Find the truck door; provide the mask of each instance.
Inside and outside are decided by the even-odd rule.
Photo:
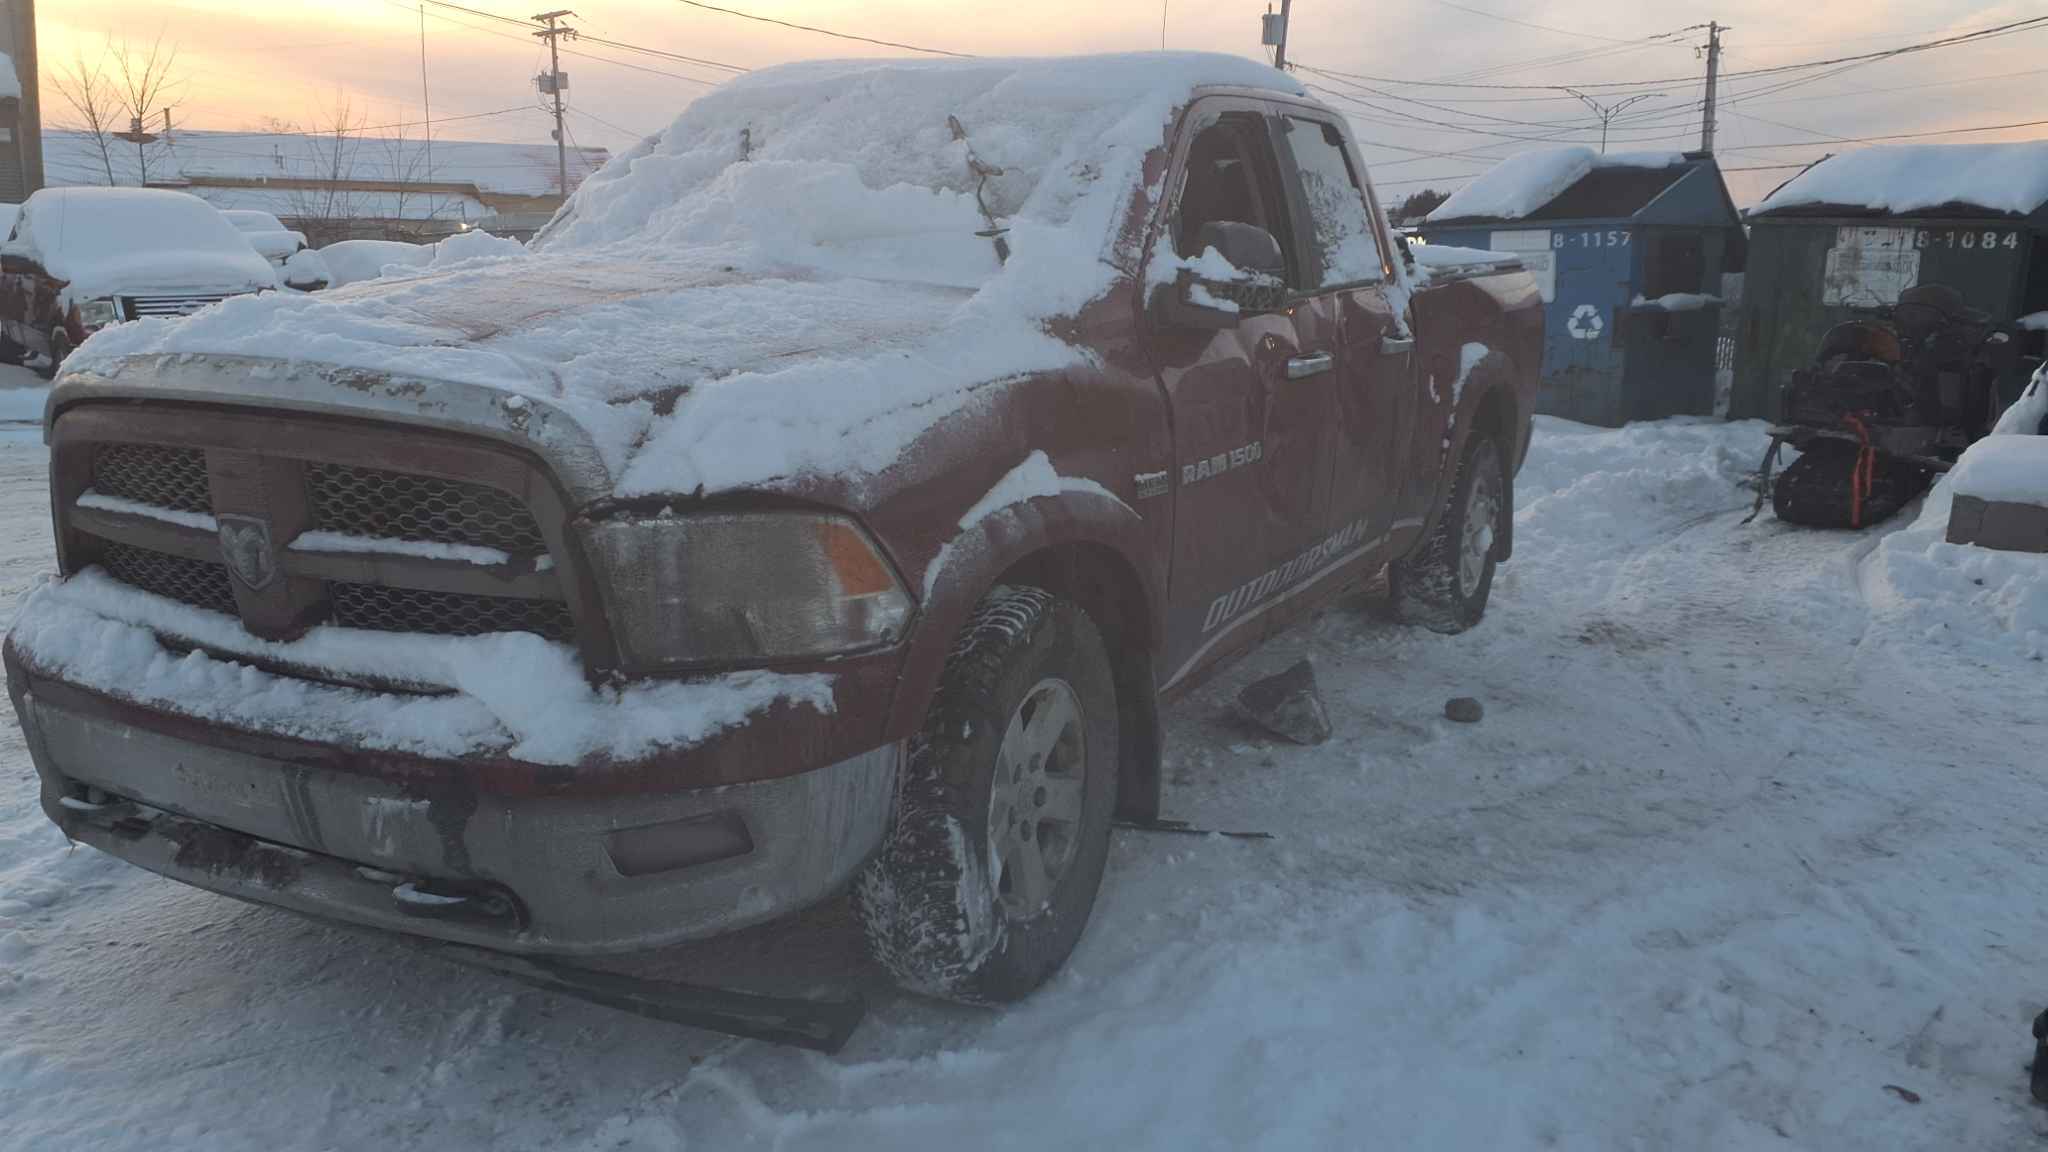
[[[1324,310],[1292,308],[1248,317],[1222,330],[1179,330],[1154,325],[1155,354],[1174,420],[1174,543],[1162,671],[1169,685],[1204,664],[1257,639],[1262,610],[1282,591],[1281,570],[1326,531],[1327,466],[1337,330]],[[1156,244],[1192,258],[1194,237],[1207,222],[1251,224],[1272,233],[1287,256],[1289,283],[1300,284],[1303,274],[1267,109],[1252,100],[1212,96],[1192,109],[1169,176],[1168,215]]]
[[[1337,333],[1337,365],[1331,380],[1330,516],[1323,529],[1333,540],[1354,542],[1337,550],[1340,555],[1383,539],[1392,528],[1419,401],[1413,365],[1414,336],[1405,317],[1397,316],[1386,290],[1392,274],[1359,163],[1336,122],[1291,111],[1279,119],[1283,164],[1290,174],[1306,244],[1304,304],[1326,314]]]

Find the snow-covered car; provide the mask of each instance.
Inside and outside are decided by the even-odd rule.
[[[210,204],[186,193],[160,189],[69,187],[40,189],[26,200],[0,251],[0,362],[20,363],[29,353],[42,355],[51,376],[73,348],[104,326],[140,317],[186,315],[231,296],[273,289],[277,282],[273,269]]]
[[[280,271],[292,255],[308,246],[304,233],[286,228],[275,215],[258,210],[238,209],[221,209],[221,215],[248,239],[248,244]]]
[[[378,278],[385,268],[396,265],[416,268],[432,261],[434,254],[434,246],[395,241],[371,240],[347,240],[336,242],[318,250],[331,273],[331,286],[336,287]]]
[[[1166,54],[1065,60],[813,63],[756,71],[700,98],[669,127],[595,173],[530,248],[479,236],[440,245],[431,269],[335,292],[236,300],[178,325],[105,332],[67,367],[47,411],[60,576],[27,601],[4,647],[10,687],[41,777],[43,809],[72,838],[198,887],[342,920],[515,953],[568,956],[649,949],[763,922],[851,889],[875,955],[908,987],[985,1002],[1024,996],[1062,964],[1086,925],[1107,860],[1111,818],[1156,819],[1162,787],[1159,705],[1382,568],[1402,616],[1450,632],[1477,623],[1511,544],[1513,480],[1528,447],[1543,329],[1536,282],[1506,256],[1412,268],[1391,244],[1346,121],[1283,74],[1236,57]]]

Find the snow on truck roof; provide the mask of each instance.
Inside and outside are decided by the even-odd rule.
[[[1516,220],[1542,216],[1559,219],[1629,217],[1686,173],[1687,157],[1679,152],[1597,153],[1589,148],[1573,146],[1530,151],[1512,155],[1453,194],[1425,219],[1430,223],[1469,220]],[[1579,202],[1564,204],[1568,196]]]
[[[1833,207],[1900,214],[1954,207],[1974,207],[1997,213],[2028,215],[2048,204],[2048,140],[2010,143],[1876,146],[1828,157],[1805,170],[1769,195],[1753,213],[1759,215],[1799,208]]]
[[[1038,60],[859,61],[803,63],[749,73],[694,101],[666,130],[618,156],[586,182],[530,247],[460,236],[435,247],[431,263],[325,293],[236,298],[179,322],[143,320],[103,331],[75,351],[66,372],[117,370],[124,355],[195,353],[301,360],[501,390],[545,404],[582,428],[617,494],[715,492],[820,474],[869,475],[891,467],[927,428],[974,403],[985,385],[1088,364],[1090,353],[1059,338],[1049,320],[1074,314],[1136,268],[1140,255],[1125,226],[1134,198],[1162,193],[1146,180],[1146,158],[1166,143],[1173,118],[1199,87],[1250,87],[1300,95],[1296,81],[1257,62],[1221,55],[1162,54]],[[1005,232],[1010,256],[1000,263],[977,197],[976,163],[993,170],[981,195]]]

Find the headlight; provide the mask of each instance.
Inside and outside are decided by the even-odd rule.
[[[585,536],[621,652],[636,671],[833,655],[889,644],[899,638],[911,607],[906,593],[867,535],[847,518],[826,514],[785,512],[701,515],[602,522],[586,526]]]
[[[116,322],[119,318],[115,300],[102,298],[83,301],[78,305],[78,309],[82,326],[90,331]]]

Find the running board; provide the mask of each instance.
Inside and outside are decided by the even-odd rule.
[[[421,942],[419,948],[453,963],[490,971],[528,985],[644,1017],[730,1035],[832,1053],[839,1051],[865,1017],[865,1006],[860,1000],[769,996],[674,982],[656,981],[450,943]]]

